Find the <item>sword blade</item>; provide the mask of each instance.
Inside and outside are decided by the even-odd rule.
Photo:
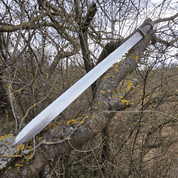
[[[114,63],[119,62],[119,58],[121,57],[127,52],[139,41],[144,37],[139,33],[141,32],[137,32],[133,35],[126,41],[113,52],[109,55],[101,62],[96,66],[77,82],[59,97],[40,113],[22,129],[20,133],[18,134],[13,143],[13,147],[21,144],[27,141],[42,130],[44,128],[53,120],[68,106],[81,94],[94,82],[111,67]]]

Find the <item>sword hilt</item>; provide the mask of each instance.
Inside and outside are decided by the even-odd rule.
[[[147,21],[145,22],[143,27],[138,28],[138,30],[141,34],[144,38],[147,34],[148,32],[148,31],[152,29],[154,25],[154,23],[150,21]]]

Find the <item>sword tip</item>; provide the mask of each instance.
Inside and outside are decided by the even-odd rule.
[[[25,142],[24,139],[20,139],[16,137],[12,145],[13,147],[23,144]]]
[[[12,146],[14,147],[19,145],[16,138],[15,139]]]

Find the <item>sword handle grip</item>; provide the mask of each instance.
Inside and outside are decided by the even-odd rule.
[[[154,25],[154,23],[150,21],[150,22],[147,21],[144,25],[143,27],[138,28],[138,30],[141,34],[144,38],[147,34],[148,32],[148,31],[152,29]]]

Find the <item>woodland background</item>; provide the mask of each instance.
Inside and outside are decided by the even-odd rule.
[[[110,177],[115,178],[168,177],[173,178],[178,176],[178,147],[177,143],[178,129],[178,115],[177,111],[178,107],[178,41],[178,2],[171,0],[150,1],[146,0],[65,0],[36,0],[32,1],[20,0],[0,0],[0,136],[0,177],[18,177],[30,177],[49,178],[62,177],[69,178]],[[143,40],[142,40],[125,55],[122,60],[111,68],[63,112],[47,127],[29,142],[13,148],[12,144],[15,137],[23,127],[47,106],[126,40],[146,19],[155,23],[154,27]]]

